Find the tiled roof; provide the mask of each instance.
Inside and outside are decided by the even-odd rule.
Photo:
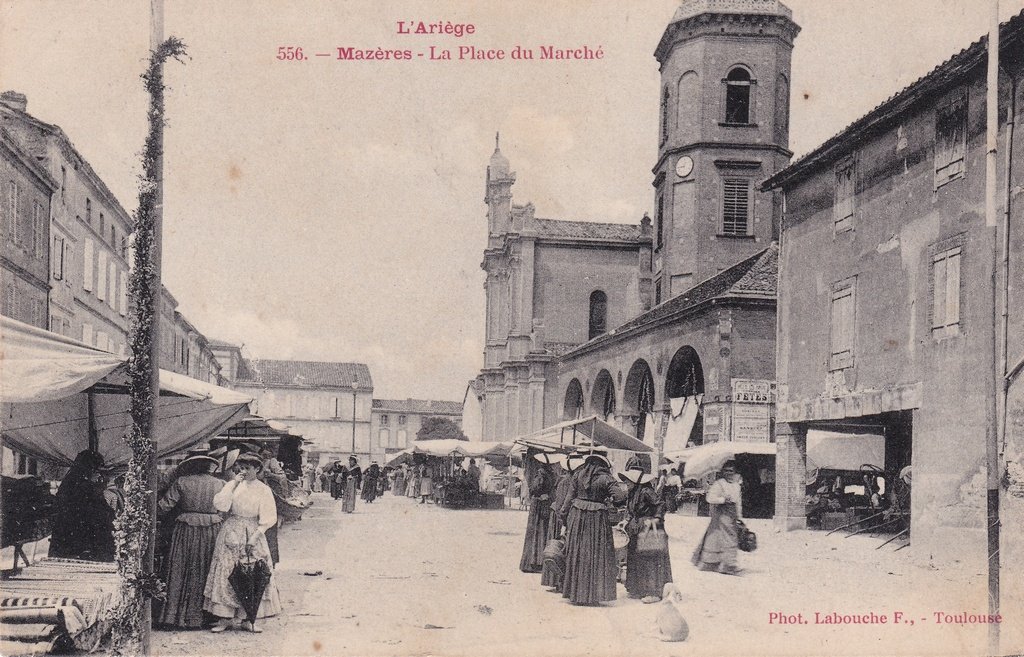
[[[832,161],[844,155],[866,136],[897,119],[923,98],[940,91],[960,80],[976,66],[983,64],[987,53],[987,34],[933,69],[928,73],[878,105],[869,112],[820,145],[762,183],[761,188],[767,190],[782,186],[801,177],[818,166]],[[1024,24],[1024,10],[1000,26],[1000,50],[1008,54],[1020,49]]]
[[[584,221],[570,221],[536,218],[534,223],[538,237],[622,241],[636,241],[640,239],[641,230],[639,225],[588,222]]]
[[[368,366],[361,363],[252,359],[242,359],[237,376],[236,383],[254,383],[269,387],[283,386],[288,387],[319,388],[351,388],[352,381],[356,381],[361,390],[372,390],[373,384]]]
[[[680,313],[714,299],[741,298],[775,300],[777,291],[778,267],[778,243],[773,243],[769,247],[683,292],[607,333],[592,339],[566,355],[572,355],[576,350],[587,349],[613,339],[618,336]]]
[[[239,345],[229,342],[217,339],[208,338],[208,344],[212,347],[220,347],[239,348]]]
[[[373,410],[393,412],[403,412],[442,415],[462,415],[464,405],[460,402],[412,399],[399,400],[372,399],[372,406]]]

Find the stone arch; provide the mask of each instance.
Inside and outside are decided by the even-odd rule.
[[[699,356],[694,348],[687,345],[678,349],[673,356],[666,373],[665,392],[665,400],[704,394],[705,386],[703,368]],[[689,435],[688,441],[700,445],[703,441],[703,414],[699,412]]]
[[[755,99],[754,86],[756,82],[750,68],[742,64],[733,64],[722,81],[724,88],[724,121],[729,124],[738,125],[744,125],[756,122],[754,117]]]
[[[602,369],[598,374],[592,387],[590,408],[593,414],[607,421],[614,415],[616,406],[615,393],[615,385],[611,375],[607,369]]]
[[[583,415],[584,403],[584,396],[582,387],[578,379],[573,378],[569,383],[565,393],[563,409],[563,419],[568,420],[577,419]]]
[[[645,436],[646,421],[647,417],[653,410],[655,403],[655,390],[653,374],[650,367],[644,359],[637,359],[629,370],[623,390],[623,412],[628,415],[635,428],[635,434],[638,439],[649,443],[654,440],[654,436]]]

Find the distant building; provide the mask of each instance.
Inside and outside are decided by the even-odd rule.
[[[177,309],[177,301],[165,287],[162,287],[161,304],[161,331],[160,335],[161,347],[161,365],[163,369],[186,375],[192,378],[219,385],[222,381],[221,372],[222,368],[210,346],[208,339],[200,332]]]
[[[221,373],[229,387],[251,395],[256,400],[252,410],[265,418],[283,421],[309,442],[304,448],[311,460],[327,461],[347,458],[351,454],[356,454],[365,467],[374,455],[371,437],[371,415],[373,384],[369,368],[363,363],[254,359],[242,358],[241,347],[214,340],[210,347],[218,361],[225,363]]]
[[[1024,183],[1024,98],[1023,90],[1024,14],[1002,25],[999,100],[998,214],[1011,224],[1008,349],[1005,359],[999,353],[1003,287],[1008,282],[994,254],[1002,250],[1003,231],[986,224],[986,80],[987,38],[974,43],[766,182],[764,187],[785,193],[786,205],[780,260],[777,436],[778,440],[777,523],[786,528],[805,527],[805,473],[817,467],[811,444],[826,430],[830,439],[845,434],[854,445],[880,440],[885,450],[875,465],[884,468],[893,504],[904,485],[895,475],[912,465],[909,499],[911,550],[939,561],[963,560],[982,570],[991,551],[986,529],[996,529],[989,516],[987,447],[996,448],[993,422],[1003,377],[994,373],[994,362],[1011,367],[1024,357],[1024,277],[1021,188]],[[1013,464],[1005,481],[1019,490],[1024,483],[1019,465],[1024,441],[1024,389],[1018,381],[1011,389],[1005,458]],[[1019,537],[1019,523],[1003,520],[1004,534]],[[1019,572],[1019,563],[1003,572]]]
[[[48,328],[50,279],[49,272],[49,248],[51,196],[58,185],[36,159],[24,150],[6,129],[0,127],[0,184],[2,188],[2,220],[0,224],[0,291],[3,295],[0,301],[0,312],[9,317],[44,329]]]
[[[449,420],[461,427],[463,408],[460,402],[410,399],[400,400],[372,399],[371,431],[374,438],[374,458],[382,463],[387,454],[396,452],[409,447],[414,440],[424,421],[429,417],[441,417]]]

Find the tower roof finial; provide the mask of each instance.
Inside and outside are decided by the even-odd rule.
[[[496,132],[495,137],[495,143],[496,151],[501,149],[500,148],[499,144],[500,138],[500,132]]]

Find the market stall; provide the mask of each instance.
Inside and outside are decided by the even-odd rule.
[[[469,459],[504,465],[509,459],[514,444],[507,442],[471,442],[453,439],[421,440],[391,458],[386,465],[390,467],[407,466],[411,468],[426,468],[431,476],[434,502],[450,508],[465,508],[469,507],[498,508],[503,506],[502,495],[482,490],[479,479],[470,476],[462,466]]]
[[[0,410],[3,414],[2,445],[56,466],[71,466],[79,453],[89,449],[102,455],[106,467],[121,468],[129,462],[130,450],[122,438],[132,425],[124,358],[4,317],[0,317],[0,351],[3,355],[3,376],[0,380]],[[114,564],[62,559],[48,559],[7,574],[0,597],[0,621],[19,625],[14,633],[5,634],[5,639],[28,645],[92,649],[107,628],[107,622],[119,585]],[[161,371],[154,435],[158,457],[186,450],[248,414],[251,397],[171,372]],[[18,496],[8,495],[0,506],[6,520],[43,525],[54,505],[37,518],[27,517],[22,507],[16,514],[10,503],[20,504]],[[12,646],[18,650],[0,650],[5,654],[19,653],[21,646]]]

